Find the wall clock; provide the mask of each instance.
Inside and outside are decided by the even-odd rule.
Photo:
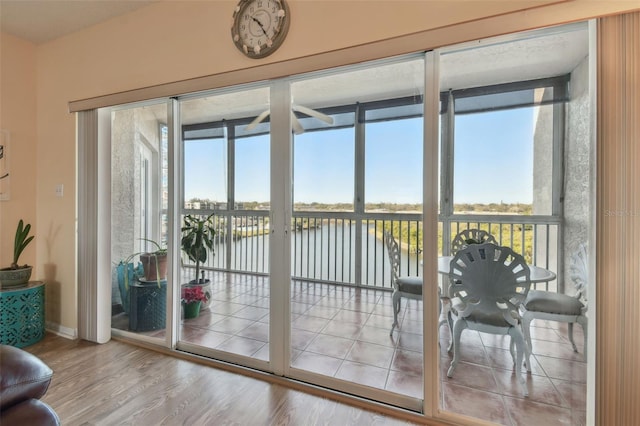
[[[247,57],[255,59],[266,57],[278,49],[286,37],[289,28],[290,20],[289,8],[285,0],[240,0],[234,10],[231,31],[232,39],[236,47]]]

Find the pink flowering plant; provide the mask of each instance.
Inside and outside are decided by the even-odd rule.
[[[181,291],[181,303],[203,302],[207,301],[206,300],[206,296],[201,287],[199,285],[194,287],[183,287]]]

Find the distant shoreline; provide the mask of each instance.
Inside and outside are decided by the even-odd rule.
[[[475,213],[528,215],[532,215],[532,204],[518,203],[459,203],[454,205],[454,213],[458,214]],[[365,212],[372,213],[422,213],[422,204],[397,203],[365,203]],[[313,202],[309,203],[295,203],[293,207],[295,211],[354,211],[354,205],[350,203],[328,203]],[[219,203],[206,199],[200,199],[194,198],[186,202],[189,204],[202,206],[196,209],[226,210],[226,203]],[[244,202],[236,202],[236,210],[269,210],[269,203],[264,201],[246,201]],[[214,204],[217,208],[211,208]]]

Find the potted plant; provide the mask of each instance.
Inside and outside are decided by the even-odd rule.
[[[195,279],[191,280],[186,286],[188,287],[201,286],[206,287],[205,291],[206,301],[203,307],[209,307],[211,297],[210,280],[204,278],[204,270],[200,276],[200,264],[207,261],[209,249],[214,255],[214,250],[213,246],[216,233],[215,226],[213,219],[214,214],[212,213],[205,218],[196,217],[191,215],[184,216],[184,223],[181,229],[182,234],[181,243],[182,249],[188,257],[190,261],[195,262]]]
[[[139,252],[132,254],[118,264],[118,280],[124,312],[129,315],[129,329],[133,331],[148,331],[161,329],[165,327],[166,311],[166,289],[167,249],[162,247],[155,241],[144,238],[139,238],[155,247],[155,251]],[[137,255],[140,260],[136,266],[133,261]]]
[[[132,261],[139,253],[135,253],[120,261],[116,266],[117,281],[122,303],[122,307],[125,313],[129,315],[129,286],[138,278],[144,276],[144,273],[141,261],[136,264]]]
[[[129,285],[137,281],[152,282],[156,283],[159,289],[161,285],[161,281],[166,280],[167,262],[167,249],[161,247],[158,243],[153,240],[142,238],[141,239],[153,245],[157,249],[152,252],[138,252],[130,255],[116,264],[116,270],[118,285],[121,297],[123,309],[125,313],[129,314]],[[133,261],[136,256],[139,256],[140,261],[136,263]]]
[[[142,265],[144,273],[144,277],[146,281],[157,281],[166,280],[167,264],[167,248],[162,248],[156,241],[144,238],[141,239],[151,244],[157,249],[152,252],[145,252],[140,254],[140,261]]]
[[[183,308],[184,314],[184,319],[189,319],[198,317],[202,303],[207,302],[207,298],[200,285],[193,287],[183,287],[181,291],[181,304]]]
[[[15,236],[14,243],[13,261],[9,267],[0,269],[0,287],[3,288],[18,287],[26,285],[30,278],[32,271],[32,266],[26,265],[20,266],[18,262],[20,256],[24,250],[34,238],[34,236],[28,236],[32,225],[28,224],[25,226],[22,219],[21,219],[18,224]]]

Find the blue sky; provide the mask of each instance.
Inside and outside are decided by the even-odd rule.
[[[530,107],[489,113],[456,116],[456,126],[454,203],[532,203],[533,112]],[[421,203],[422,191],[422,119],[411,119],[368,124],[366,128],[365,179],[365,203]],[[295,136],[294,147],[294,202],[353,203],[354,179],[354,128],[317,132],[310,132]],[[198,197],[226,202],[227,161],[223,139],[202,141],[188,141],[185,150],[185,199]],[[269,201],[269,136],[239,139],[236,148],[236,201]]]
[[[522,108],[500,111],[456,116],[455,136],[454,203],[517,203],[532,203],[533,189],[533,108]]]

